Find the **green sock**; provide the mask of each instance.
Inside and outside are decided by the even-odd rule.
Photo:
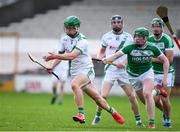
[[[136,121],[140,121],[141,119],[140,115],[135,115],[135,117]]]
[[[156,95],[159,95],[160,94],[160,90],[156,89],[155,92],[156,90]]]
[[[82,107],[78,107],[78,109],[79,113],[85,114],[84,113],[84,108]]]
[[[149,119],[149,124],[155,124],[155,120],[153,119]]]
[[[112,107],[110,107],[108,112],[112,114],[114,113],[114,111]]]
[[[100,117],[101,116],[101,112],[97,111],[96,114],[96,116]]]

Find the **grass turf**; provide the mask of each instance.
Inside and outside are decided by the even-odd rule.
[[[150,129],[135,126],[135,121],[134,116],[131,110],[127,97],[113,96],[109,96],[108,99],[109,104],[115,108],[123,115],[125,119],[125,125],[120,125],[114,121],[112,117],[107,112],[103,111],[101,122],[97,126],[90,125],[93,119],[95,114],[96,106],[95,104],[89,97],[85,96],[85,105],[86,123],[84,124],[77,123],[72,120],[72,117],[77,111],[75,104],[73,100],[73,95],[65,95],[63,100],[63,104],[61,105],[56,104],[52,105],[50,104],[51,94],[41,94],[19,93],[0,93],[0,130],[7,131],[15,130],[16,131],[22,131],[26,130],[37,131],[149,131]],[[173,125],[172,129],[165,128],[162,124],[162,113],[156,108],[156,117],[155,121],[156,123],[156,127],[155,131],[176,131],[180,130],[180,107],[179,103],[180,97],[171,97],[172,107],[172,115],[171,117]],[[144,105],[140,103],[140,110],[142,119],[146,127],[148,123],[147,116]]]

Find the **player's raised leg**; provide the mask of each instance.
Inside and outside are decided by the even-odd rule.
[[[95,87],[91,82],[89,85],[87,85],[86,89],[84,91],[95,101],[97,105],[111,114],[116,121],[120,124],[124,124],[124,119],[113,107],[109,106],[105,99],[101,96],[100,95],[97,91]]]

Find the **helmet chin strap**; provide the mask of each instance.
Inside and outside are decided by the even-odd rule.
[[[154,34],[156,37],[160,35],[160,33],[156,32]]]
[[[140,48],[142,48],[146,46],[146,43],[142,43],[144,44],[138,44],[136,45]]]
[[[146,45],[146,41],[144,40],[141,44],[136,42],[137,46],[140,48],[144,47]]]
[[[77,36],[78,32],[76,32],[76,34],[71,35],[73,34],[67,34],[69,37],[74,38]]]
[[[156,39],[157,39],[161,38],[162,32],[157,32],[153,33]]]
[[[73,28],[77,31],[76,32],[75,34],[70,34],[66,33],[69,37],[74,38],[78,35],[79,31],[79,27],[77,26],[76,26]]]
[[[120,28],[113,28],[113,31],[116,33],[120,32],[122,29]]]

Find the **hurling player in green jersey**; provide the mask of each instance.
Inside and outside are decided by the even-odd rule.
[[[171,109],[171,105],[169,97],[170,97],[171,89],[174,85],[174,71],[173,60],[174,56],[173,51],[174,44],[172,40],[168,35],[163,32],[163,27],[164,25],[163,21],[159,18],[154,18],[151,23],[152,25],[152,32],[153,34],[148,38],[148,42],[152,44],[157,46],[165,55],[167,57],[170,64],[168,73],[167,78],[167,86],[165,89],[165,90],[167,93],[167,97],[165,98],[161,96],[159,98],[161,101],[163,105],[163,123],[165,127],[171,128],[172,127],[170,117]],[[163,74],[164,73],[163,69],[163,65],[159,59],[157,58],[152,58],[154,74],[155,74],[155,84],[158,88],[159,85],[160,87],[162,86]]]
[[[169,67],[169,63],[167,58],[166,57],[160,50],[160,49],[155,46],[148,43],[147,42],[147,38],[148,40],[149,33],[148,29],[144,28],[145,27],[141,27],[134,30],[134,42],[131,44],[129,44],[114,54],[108,57],[103,59],[103,61],[106,65],[109,61],[113,61],[125,54],[127,54],[127,57],[128,63],[126,67],[127,73],[128,71],[130,81],[136,91],[136,93],[143,94],[145,100],[145,104],[146,104],[149,122],[148,128],[155,128],[155,120],[154,122],[155,116],[155,105],[152,92],[154,88],[154,73],[152,67],[152,63],[151,61],[152,57],[157,57],[163,64],[163,68],[164,74],[162,82],[162,85],[165,89],[167,86],[167,76]]]
[[[125,66],[127,62],[127,57],[128,56],[124,55],[114,62],[115,64],[116,62],[117,66],[110,65],[106,65],[104,69],[104,73],[105,73],[102,84],[101,93],[100,91],[101,95],[104,99],[107,99],[107,97],[115,82],[117,81],[118,84],[120,88],[122,88],[125,93],[128,97],[132,110],[133,111],[137,127],[138,126],[142,126],[144,125],[141,120],[141,117],[139,111],[138,102],[133,88],[131,84],[130,83],[128,75],[125,69]],[[102,38],[102,45],[97,55],[97,58],[101,59],[105,56],[108,56],[116,52],[128,43],[133,42],[133,36],[123,30],[123,18],[119,15],[113,15],[110,21],[112,30],[104,34]],[[102,110],[103,109],[98,106],[97,107],[95,117],[93,120],[92,125],[97,125],[100,121],[102,117]]]

